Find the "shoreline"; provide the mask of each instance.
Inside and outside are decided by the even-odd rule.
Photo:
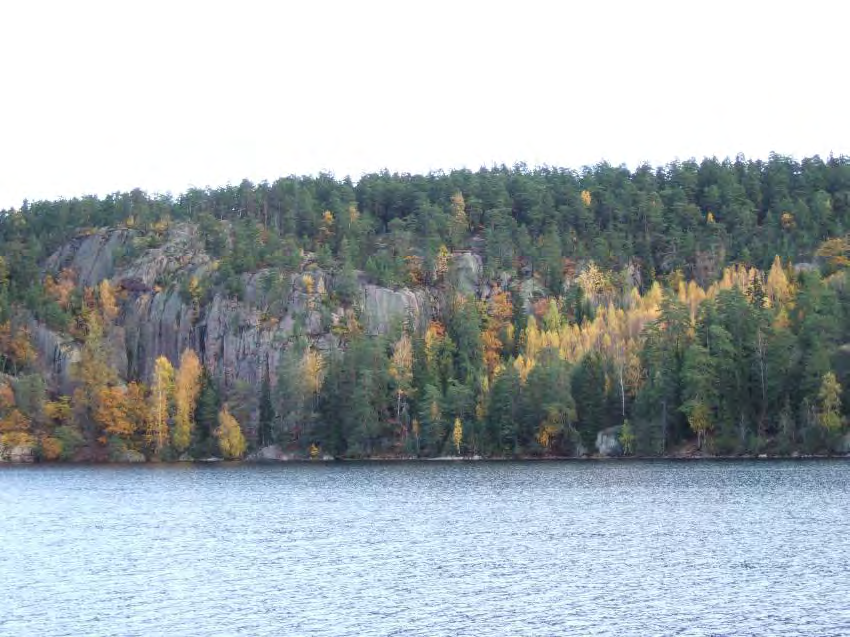
[[[266,458],[256,459],[252,458],[239,460],[201,459],[166,461],[146,461],[142,462],[108,461],[104,462],[92,461],[38,461],[22,462],[0,461],[0,467],[9,466],[114,466],[118,467],[129,466],[245,465],[320,465],[366,463],[410,464],[429,463],[506,463],[510,462],[525,463],[572,463],[617,462],[686,462],[719,461],[729,462],[744,461],[795,461],[850,460],[850,454],[823,455],[819,454],[801,454],[799,455],[767,455],[669,456],[595,456],[573,457],[569,456],[537,457],[455,457],[449,456],[429,458],[404,457],[326,458],[316,459],[302,458],[270,459]]]

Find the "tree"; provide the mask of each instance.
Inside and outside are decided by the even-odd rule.
[[[103,317],[105,323],[109,324],[113,322],[118,314],[118,308],[112,287],[108,279],[103,279],[98,286],[99,303]]]
[[[184,401],[179,364],[167,418],[154,418],[153,399],[142,385],[124,384],[152,367],[163,340],[152,334],[127,343],[128,378],[122,378],[121,330],[133,337],[132,320],[148,307],[146,283],[124,278],[119,287],[89,272],[77,274],[52,254],[96,253],[116,226],[134,229],[113,255],[124,272],[137,271],[139,251],[162,246],[177,259],[155,284],[161,291],[176,280],[191,323],[209,313],[213,300],[235,295],[257,310],[259,329],[293,318],[292,342],[283,347],[275,385],[260,364],[255,385],[223,373],[230,414],[250,433],[259,413],[258,442],[275,441],[294,450],[353,455],[410,452],[429,454],[451,453],[454,419],[464,423],[463,453],[573,453],[579,429],[588,440],[598,428],[630,421],[637,453],[660,452],[692,438],[720,453],[759,450],[775,435],[788,453],[800,442],[813,451],[829,438],[822,423],[845,415],[822,405],[823,376],[834,370],[837,384],[846,386],[850,291],[850,158],[794,160],[774,155],[767,161],[689,161],[632,170],[604,163],[582,171],[517,166],[426,175],[366,175],[356,183],[324,175],[191,191],[172,199],[135,192],[27,205],[0,213],[0,373],[15,376],[16,408],[44,456],[70,457],[81,440],[104,458],[98,444],[137,446],[158,420],[166,422],[166,450],[208,453],[221,406],[215,382],[208,378]],[[423,315],[434,321],[423,335],[407,324],[405,338],[363,337],[357,323],[360,289],[356,268],[364,268],[383,285],[432,285]],[[74,368],[72,403],[53,394],[60,378],[45,377],[45,397],[26,401],[23,394],[36,386],[31,374],[55,369],[44,349],[44,326],[63,337],[62,350],[80,352]],[[485,279],[464,297],[444,278],[455,250],[470,249]],[[322,320],[321,351],[300,334],[304,301]],[[182,250],[193,226],[211,258],[205,274]],[[129,402],[145,403],[144,415],[130,415]],[[821,269],[791,263],[816,257]],[[762,273],[742,263],[768,266]],[[341,303],[344,317],[330,314]]]
[[[35,424],[41,424],[44,420],[44,407],[47,397],[47,388],[43,378],[40,374],[28,374],[23,376],[19,376],[14,383],[15,405]]]
[[[501,364],[502,352],[506,345],[513,346],[514,330],[511,321],[513,314],[513,307],[510,293],[499,290],[494,290],[487,305],[486,320],[486,329],[481,336],[481,340],[483,351],[483,361],[489,378],[492,378],[494,374]]]
[[[517,417],[521,402],[521,386],[520,377],[513,365],[509,365],[501,373],[497,375],[491,387],[486,417],[486,434],[491,452],[500,454],[512,448],[515,453],[519,447],[516,433]]]
[[[841,387],[836,378],[835,374],[830,371],[823,376],[822,383],[818,395],[819,410],[818,419],[819,423],[827,432],[834,433],[840,430],[843,424],[841,416]]]
[[[568,444],[573,442],[572,434],[577,415],[571,388],[571,365],[560,357],[556,349],[548,348],[538,354],[536,363],[527,375],[521,394],[521,405],[518,417],[520,445],[527,447],[535,441],[546,452],[562,448],[566,451]]]
[[[442,408],[442,395],[438,387],[429,384],[422,387],[421,396],[418,401],[420,410],[420,443],[434,455],[438,455],[442,447],[444,439],[447,435],[445,429],[445,421]]]
[[[340,269],[334,280],[334,292],[341,303],[346,306],[351,306],[357,300],[360,289],[354,267],[350,258],[346,255],[344,258]],[[347,238],[343,240],[343,248],[347,248],[348,242]]]
[[[174,384],[174,427],[172,433],[172,442],[177,452],[183,452],[188,448],[191,442],[194,423],[194,414],[198,397],[201,389],[202,366],[196,353],[192,349],[187,349],[182,353]]]
[[[791,291],[791,287],[788,278],[782,265],[780,257],[776,255],[771,266],[767,279],[767,294],[773,305],[781,305],[785,303],[788,298]]]
[[[231,460],[242,458],[246,449],[246,442],[238,422],[229,412],[226,405],[219,413],[218,419],[219,425],[215,432],[215,437],[217,438],[220,450],[224,458]]]
[[[44,414],[50,424],[57,426],[68,426],[73,424],[73,412],[70,397],[66,396],[60,396],[56,401],[47,401],[44,406]],[[2,400],[0,400],[0,406],[2,406]]]
[[[457,455],[460,455],[461,444],[463,440],[463,426],[461,421],[459,417],[455,419],[453,428],[452,439],[455,449]]]
[[[206,369],[202,367],[201,380],[201,386],[195,410],[197,427],[195,433],[202,451],[208,452],[205,444],[213,435],[218,423],[218,416],[221,406],[219,393],[215,381]]]
[[[611,425],[613,421],[606,389],[609,385],[606,377],[604,360],[599,353],[594,352],[585,356],[574,370],[572,378],[571,389],[575,401],[578,420],[578,429],[585,447],[590,449],[595,441],[598,431],[605,429]]]
[[[619,441],[622,447],[624,455],[631,455],[634,453],[635,437],[634,429],[629,420],[625,419],[619,433]]]
[[[151,385],[150,406],[150,413],[146,435],[147,441],[157,455],[165,449],[169,436],[169,421],[172,411],[172,400],[174,392],[174,370],[167,357],[161,356],[156,359]]]
[[[315,402],[314,397],[308,385],[310,380],[304,373],[304,357],[308,346],[305,340],[297,340],[283,352],[277,371],[277,382],[273,397],[273,409],[277,416],[278,427],[274,437],[283,445],[289,442],[299,442],[312,420]]]
[[[125,395],[126,391],[119,386],[105,387],[100,390],[94,415],[96,421],[106,434],[128,439],[136,433],[135,424],[128,416],[126,409]]]
[[[563,263],[562,254],[561,237],[557,228],[551,223],[546,233],[543,237],[540,249],[539,268],[543,277],[544,283],[551,293],[555,295],[560,294],[562,290],[563,274]]]
[[[267,360],[263,370],[260,392],[259,407],[259,445],[262,447],[272,444],[272,424],[274,417],[274,410],[272,402],[271,393],[270,375]]]
[[[693,401],[687,405],[687,415],[689,424],[692,430],[697,434],[698,448],[702,448],[706,433],[712,428],[711,415],[709,408],[704,402],[698,401]]]
[[[386,441],[394,438],[388,428],[390,410],[388,406],[395,403],[391,387],[387,341],[381,337],[370,337],[360,334],[353,337],[346,351],[329,357],[319,408],[320,415],[315,432],[324,449],[335,455],[346,453],[357,456],[370,456]]]
[[[683,427],[676,413],[680,413],[682,385],[681,377],[685,354],[692,338],[689,310],[678,299],[665,297],[662,302],[658,319],[645,328],[646,343],[642,355],[642,366],[647,372],[647,380],[637,398],[644,417],[661,425],[658,440],[658,451],[665,452],[668,443],[681,437]]]
[[[396,386],[396,419],[399,424],[401,417],[402,400],[411,390],[413,358],[413,352],[412,343],[409,336],[405,331],[393,347],[393,352],[390,367],[390,374],[394,381]]]
[[[107,344],[104,342],[101,322],[95,314],[90,313],[87,320],[87,334],[85,343],[80,354],[80,359],[74,368],[74,375],[79,384],[74,393],[74,404],[86,429],[87,436],[90,440],[94,438],[95,430],[90,426],[97,423],[96,413],[102,390],[115,385],[118,381],[116,370],[109,364]]]
[[[476,385],[480,374],[482,358],[481,325],[481,316],[479,312],[478,305],[473,299],[457,295],[452,304],[448,326],[448,332],[455,346],[455,377],[464,384],[472,386]]]
[[[850,266],[850,235],[844,237],[829,239],[821,244],[816,251],[815,255],[826,260],[829,267],[833,271]]]
[[[130,382],[127,386],[124,398],[124,410],[126,418],[132,425],[133,434],[140,434],[146,431],[149,416],[148,403],[148,389],[143,384],[135,382]]]
[[[681,409],[686,415],[691,429],[697,436],[698,447],[702,448],[707,433],[712,427],[712,414],[717,405],[718,400],[717,393],[718,379],[714,361],[708,349],[695,342],[686,351],[682,372],[684,404]]]
[[[321,353],[311,348],[305,350],[301,363],[301,367],[306,383],[307,389],[313,397],[314,404],[314,408],[318,405],[319,393],[321,389],[324,376],[324,361]]]
[[[462,193],[458,190],[451,198],[451,227],[450,234],[452,247],[456,250],[461,248],[469,228],[469,220],[466,211],[466,204]]]

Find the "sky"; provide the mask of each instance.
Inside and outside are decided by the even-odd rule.
[[[411,173],[517,163],[578,168],[602,161],[633,166],[704,156],[765,158],[772,151],[797,157],[850,153],[848,54],[843,44],[850,4],[836,0],[683,2],[583,0],[499,2],[396,0],[191,2],[187,0],[61,1],[0,2],[0,208],[18,207],[23,200],[66,198],[140,188],[152,193],[180,193],[186,189],[322,172],[355,178],[382,169]]]

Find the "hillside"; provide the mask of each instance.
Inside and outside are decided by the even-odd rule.
[[[707,160],[628,170],[606,164],[583,170],[504,168],[423,175],[368,175],[355,184],[323,175],[159,197],[136,191],[100,198],[27,203],[0,215],[0,454],[7,459],[122,460],[261,456],[304,457],[658,455],[686,448],[697,454],[845,452],[850,352],[850,296],[846,272],[850,256],[850,161],[844,158],[794,160],[774,155],[768,162]]]

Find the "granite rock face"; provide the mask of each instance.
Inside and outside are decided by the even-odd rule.
[[[241,275],[245,293],[240,301],[219,292],[195,304],[181,288],[180,282],[196,277],[205,281],[217,264],[205,251],[196,228],[190,224],[175,224],[156,247],[146,247],[133,229],[103,229],[78,238],[62,247],[47,260],[45,271],[56,274],[69,267],[76,273],[79,286],[93,287],[106,278],[120,291],[121,311],[115,325],[108,329],[105,337],[112,341],[113,365],[122,377],[149,380],[155,359],[163,354],[175,365],[185,347],[194,349],[211,373],[229,386],[237,381],[258,384],[267,363],[273,379],[288,341],[296,331],[310,338],[319,349],[330,350],[340,345],[332,327],[343,318],[344,309],[329,303],[330,275],[310,263],[309,270],[293,274],[283,284],[282,310],[270,314],[263,302],[265,271]],[[428,289],[394,289],[373,285],[361,279],[356,311],[365,333],[372,335],[385,334],[399,322],[418,330],[425,327],[440,303],[439,295]],[[80,344],[72,338],[55,333],[41,324],[32,324],[37,348],[63,392],[73,386],[73,366],[80,358]],[[481,269],[479,257],[464,252],[456,269],[470,291],[477,287]],[[305,285],[305,275],[309,273],[312,285]]]
[[[46,372],[55,380],[60,391],[69,395],[73,385],[72,371],[74,364],[80,361],[80,345],[72,338],[58,334],[39,323],[34,322],[31,326],[34,344],[40,355],[40,359],[46,363]]]
[[[482,282],[483,265],[481,257],[477,254],[470,251],[462,251],[454,254],[450,275],[458,290],[465,295],[479,295]]]
[[[119,248],[124,248],[130,244],[136,233],[132,230],[126,229],[111,230],[107,229],[101,229],[91,234],[79,236],[61,248],[49,258],[45,268],[49,271],[55,273],[67,268],[73,269],[76,273],[78,282],[82,286],[94,286],[102,280],[111,278],[115,271],[115,259]]]

